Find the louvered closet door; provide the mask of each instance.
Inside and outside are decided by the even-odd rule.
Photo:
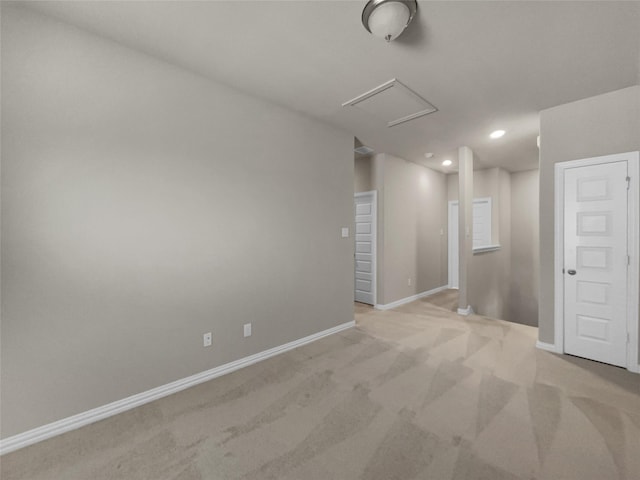
[[[368,193],[364,194],[356,194],[355,199],[355,266],[355,300],[358,302],[374,305],[375,299],[375,260],[376,216],[375,199],[373,193]]]

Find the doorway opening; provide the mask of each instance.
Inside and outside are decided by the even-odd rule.
[[[356,302],[372,305],[376,305],[377,273],[376,251],[377,235],[377,192],[373,191],[354,193],[355,228],[354,263],[354,273],[355,277],[354,288],[354,298]]]

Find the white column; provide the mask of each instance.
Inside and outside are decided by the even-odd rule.
[[[459,215],[458,219],[459,223],[458,227],[459,263],[459,296],[458,313],[464,315],[470,314],[472,310],[468,302],[468,266],[472,255],[473,239],[473,220],[472,216],[473,212],[473,151],[468,147],[463,146],[459,148],[458,153],[459,175]]]

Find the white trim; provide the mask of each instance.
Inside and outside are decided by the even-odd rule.
[[[536,347],[539,349],[547,351],[554,353],[563,353],[562,349],[558,349],[555,344],[545,343],[547,342],[542,342],[538,340],[536,343]]]
[[[562,270],[564,265],[564,173],[566,169],[580,167],[626,161],[628,168],[628,175],[631,179],[628,200],[628,253],[631,259],[627,274],[627,331],[629,335],[629,341],[627,347],[627,369],[632,372],[640,373],[640,366],[638,362],[638,349],[639,321],[638,312],[639,294],[638,277],[640,270],[640,249],[638,237],[640,236],[640,222],[638,217],[640,205],[640,192],[638,186],[640,179],[640,152],[635,151],[623,153],[555,163],[555,197],[554,216],[555,220],[554,251],[554,348],[557,353],[564,353],[564,286]]]
[[[489,245],[479,245],[477,246],[473,245],[474,241],[473,235],[471,239],[472,243],[472,253],[476,253],[480,249],[491,247],[495,247],[497,245],[490,243],[496,240],[493,235],[493,226],[495,221],[494,217],[492,197],[479,197],[473,199],[472,212],[472,216],[471,221],[474,222],[475,206],[477,205],[488,204],[489,219]]]
[[[373,304],[375,307],[377,300],[377,262],[378,224],[378,205],[377,190],[372,190],[370,191],[354,193],[354,199],[370,195],[372,196],[372,203],[373,207],[372,218],[373,219],[372,232],[373,237],[372,242],[372,269],[373,289],[372,287]],[[354,276],[355,274],[355,253],[356,229],[354,224],[353,234],[354,250]],[[354,280],[354,299],[355,297],[355,278]],[[354,212],[354,223],[355,221],[355,210]]]
[[[457,310],[457,314],[459,315],[468,316],[474,314],[473,308],[469,305],[465,308],[458,308]]]
[[[630,264],[627,270],[627,282],[629,295],[627,307],[627,312],[629,341],[627,351],[627,367],[630,372],[640,373],[639,337],[640,321],[639,313],[640,293],[639,279],[640,271],[640,222],[639,218],[640,212],[640,191],[639,187],[640,179],[640,151],[629,154],[631,158],[628,164],[628,175],[630,179],[628,198],[628,254],[630,258]]]
[[[452,232],[454,222],[451,221],[451,215],[453,212],[453,206],[461,203],[457,200],[449,200],[447,212],[447,256],[448,278],[451,279],[451,272],[453,269],[451,252],[452,250],[451,246]],[[473,199],[473,204],[489,203],[489,225],[493,230],[493,205],[491,197],[479,197]],[[492,245],[481,245],[477,247],[472,246],[471,250],[474,256],[479,253],[493,252],[502,248],[502,246],[498,244],[494,244]],[[451,286],[451,280],[449,280],[449,288],[459,288]],[[458,285],[460,282],[460,275],[458,272]],[[458,231],[458,225],[455,223],[455,230]],[[492,235],[491,241],[495,240]],[[473,221],[473,211],[471,220]],[[460,251],[455,253],[459,255]]]
[[[5,454],[112,416],[178,392],[237,370],[261,361],[355,326],[355,320],[340,325],[264,351],[161,386],[54,422],[33,429],[4,439],[0,440],[0,455]]]
[[[497,244],[495,245],[491,245],[476,247],[472,248],[472,250],[473,254],[489,252],[496,251],[501,249],[501,245]]]
[[[374,309],[383,310],[387,310],[392,309],[397,307],[434,294],[449,288],[448,284],[426,291],[422,292],[418,294],[401,299],[387,304],[376,304]]]
[[[564,353],[564,284],[562,271],[564,267],[564,170],[563,163],[558,163],[555,165],[554,212],[554,270],[554,342],[555,352],[560,354]]]
[[[394,78],[342,104],[342,107],[351,106],[355,106],[359,103],[368,99],[388,89],[396,87],[398,91],[401,91],[410,97],[422,104],[423,109],[403,117],[393,120],[387,121],[387,126],[391,127],[425,115],[437,112],[439,110],[435,106],[395,78]]]

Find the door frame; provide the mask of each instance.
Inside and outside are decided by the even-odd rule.
[[[377,306],[377,247],[378,231],[377,212],[378,208],[377,195],[377,190],[372,190],[370,191],[354,193],[354,207],[353,216],[354,224],[353,233],[354,263],[353,268],[354,282],[353,293],[355,302],[355,266],[356,258],[355,245],[357,232],[355,222],[355,199],[361,197],[371,195],[373,208],[372,213],[372,285],[373,299],[373,306]]]
[[[629,371],[640,373],[640,363],[638,357],[638,349],[639,321],[638,314],[639,292],[638,277],[640,269],[639,263],[640,249],[639,241],[640,231],[640,222],[638,218],[640,211],[640,189],[638,188],[640,155],[637,151],[555,163],[554,253],[554,352],[564,354],[564,279],[562,271],[564,267],[564,189],[565,169],[627,161],[628,169],[628,175],[631,179],[629,185],[627,221],[627,242],[630,261],[627,271],[627,331],[628,335],[627,350],[627,361],[626,366]]]

